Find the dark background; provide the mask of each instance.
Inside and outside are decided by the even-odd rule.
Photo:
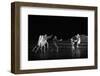
[[[29,41],[31,42],[31,40],[32,40],[36,41],[38,38],[40,34],[45,34],[52,35],[50,34],[56,35],[60,40],[60,38],[65,39],[66,39],[70,38],[78,33],[81,34],[85,34],[85,35],[89,34],[87,32],[88,27],[87,24],[87,17],[69,17],[55,16],[45,16],[33,15],[29,15],[28,18],[28,27],[29,25],[28,30]]]
[[[31,55],[30,53],[33,53],[29,51],[31,51],[33,46],[37,44],[38,39],[39,35],[45,35],[43,34],[51,35],[55,36],[56,35],[58,39],[68,40],[69,39],[75,35],[77,34],[84,35],[88,36],[88,18],[86,17],[72,17],[68,16],[70,17],[66,16],[67,17],[61,16],[51,16],[35,15],[28,15],[28,43],[29,57],[30,59]]]

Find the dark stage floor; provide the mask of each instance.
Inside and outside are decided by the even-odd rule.
[[[58,42],[57,45],[59,46],[58,51],[57,53],[57,49],[54,45],[53,42],[49,42],[49,47],[50,48],[46,49],[45,53],[43,50],[41,52],[40,48],[37,52],[33,51],[34,52],[30,51],[29,52],[29,61],[34,60],[46,60],[61,59],[69,59],[84,58],[88,58],[88,53],[87,42],[80,42],[82,43],[78,46],[80,47],[75,50],[74,49],[74,54],[73,56],[72,46],[70,42],[62,41],[64,42]]]

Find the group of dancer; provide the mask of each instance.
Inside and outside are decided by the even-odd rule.
[[[37,45],[32,49],[35,53],[36,53],[40,48],[41,52],[45,53],[46,51],[47,48],[48,50],[49,46],[48,40],[52,38],[53,36],[53,35],[47,36],[47,34],[44,35],[40,35],[38,39]],[[81,39],[79,34],[76,35],[70,39],[72,47],[72,52],[75,53],[75,49],[76,51],[77,47],[78,49],[81,42]],[[56,48],[56,51],[58,54],[59,50],[59,46],[57,44],[58,41],[62,41],[62,39],[58,40],[56,35],[55,37],[54,35],[53,41],[54,44]]]

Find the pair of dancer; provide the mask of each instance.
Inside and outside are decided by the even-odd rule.
[[[40,35],[38,41],[37,45],[31,50],[36,52],[34,53],[36,53],[40,48],[41,52],[45,53],[47,47],[47,50],[49,46],[48,42],[48,38],[49,40],[52,36],[53,35],[47,36],[47,34],[43,35]]]
[[[71,38],[72,50],[72,56],[75,57],[80,57],[80,53],[79,46],[81,42],[81,39],[79,34],[75,35],[75,36]]]

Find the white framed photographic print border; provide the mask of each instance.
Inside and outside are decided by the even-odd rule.
[[[18,74],[23,73],[32,73],[47,72],[64,71],[79,70],[92,69],[96,69],[97,67],[97,7],[88,6],[84,6],[68,5],[53,4],[37,3],[19,2],[15,2],[11,4],[11,31],[12,29],[11,36],[11,55],[11,72],[14,73]],[[87,22],[88,28],[88,58],[78,59],[70,59],[46,60],[38,60],[34,61],[34,60],[29,61],[28,58],[28,24],[28,15],[34,15],[51,16],[60,16],[65,17],[69,16],[80,17],[87,17],[88,19],[88,24]],[[37,28],[36,30],[38,30]],[[34,22],[33,23],[34,25]]]

